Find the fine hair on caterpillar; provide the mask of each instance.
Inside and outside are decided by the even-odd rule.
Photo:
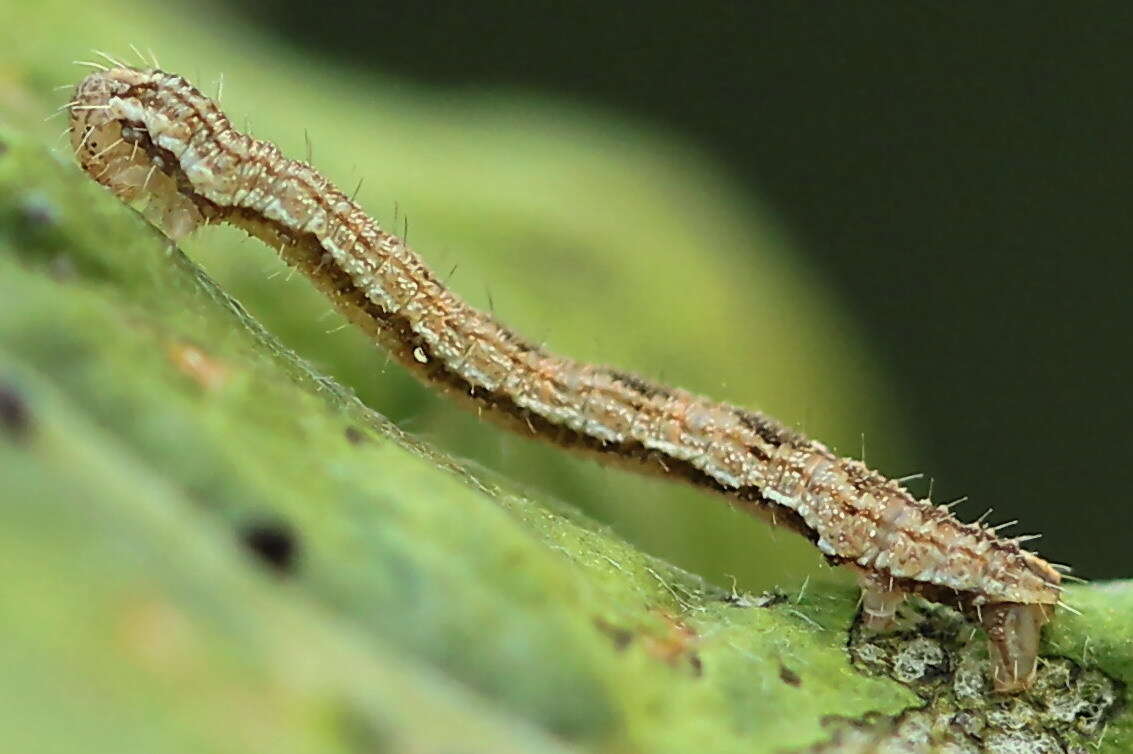
[[[610,464],[679,481],[715,494],[739,509],[799,533],[815,545],[831,563],[854,570],[863,589],[862,620],[870,630],[889,629],[901,603],[909,593],[956,607],[982,624],[988,635],[995,689],[1009,693],[1028,688],[1036,671],[1041,630],[1059,603],[1062,577],[1053,566],[1021,546],[1025,538],[1000,538],[994,528],[959,522],[946,507],[916,498],[902,485],[766,416],[609,368],[561,357],[527,341],[486,312],[475,309],[450,290],[399,237],[382,229],[359,205],[307,163],[285,158],[275,145],[237,131],[216,104],[178,75],[114,64],[84,77],[69,104],[72,146],[83,170],[127,202],[145,202],[144,216],[175,240],[203,224],[225,222],[247,231],[278,251],[283,260],[303,272],[346,318],[376,340],[418,378],[498,424]]]

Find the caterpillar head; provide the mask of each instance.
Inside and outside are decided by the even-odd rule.
[[[180,168],[171,154],[157,147],[154,131],[169,121],[148,102],[156,83],[168,76],[160,71],[146,71],[125,67],[116,67],[105,71],[95,71],[78,83],[70,106],[71,144],[75,155],[84,171],[127,203],[144,202],[144,214],[169,237],[176,240],[186,235],[204,221],[193,202],[178,191],[177,174]]]

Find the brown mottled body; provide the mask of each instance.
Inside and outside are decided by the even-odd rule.
[[[765,416],[599,366],[568,360],[530,343],[450,292],[401,239],[381,229],[358,205],[307,164],[284,158],[274,145],[236,131],[215,104],[177,75],[122,67],[93,73],[79,84],[71,107],[72,143],[84,170],[126,200],[147,199],[146,216],[175,239],[204,223],[227,221],[258,237],[303,271],[346,317],[384,345],[411,372],[501,424],[621,466],[678,479],[724,496],[735,506],[798,532],[814,543],[831,562],[856,569],[864,589],[863,611],[868,625],[884,629],[908,592],[953,605],[982,620],[991,641],[996,688],[1013,691],[1027,686],[1035,671],[1040,630],[1060,596],[1060,575],[1042,559],[981,525],[960,523],[944,508],[916,498],[900,485],[854,460],[836,457],[823,446]]]

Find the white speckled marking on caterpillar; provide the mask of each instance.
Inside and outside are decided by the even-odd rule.
[[[308,164],[285,158],[274,145],[236,131],[217,105],[177,75],[116,65],[90,74],[79,83],[70,106],[72,144],[83,169],[126,201],[146,199],[146,216],[174,240],[205,223],[227,221],[260,238],[306,274],[349,320],[378,340],[416,376],[501,424],[606,462],[687,482],[725,497],[733,505],[804,535],[833,563],[855,569],[863,586],[863,614],[869,627],[885,628],[908,592],[958,607],[983,623],[991,642],[996,689],[1011,692],[1028,686],[1035,672],[1041,628],[1059,601],[1060,575],[1051,565],[980,524],[962,524],[944,507],[914,497],[900,484],[851,459],[836,457],[823,446],[763,415],[658,384],[605,367],[569,360],[534,346],[448,289],[401,239],[383,230],[362,208]]]

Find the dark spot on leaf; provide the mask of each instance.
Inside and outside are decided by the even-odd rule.
[[[247,526],[241,531],[241,541],[260,561],[281,574],[291,573],[294,569],[298,553],[298,540],[291,528],[283,523],[272,522],[270,523],[258,523]]]
[[[792,670],[784,665],[780,665],[779,678],[785,683],[794,687],[799,687],[801,684],[801,678]]]
[[[632,641],[633,635],[629,630],[611,624],[600,618],[594,618],[594,625],[603,633],[610,637],[616,650],[620,651],[624,651]]]
[[[365,439],[365,435],[360,430],[353,426],[347,426],[344,432],[346,440],[353,445],[360,445]]]
[[[702,676],[704,671],[703,666],[703,662],[698,653],[693,652],[688,655],[689,663],[695,676],[698,677]]]
[[[5,155],[8,151],[8,145],[5,141],[0,141],[0,156]]]
[[[7,435],[19,439],[26,435],[30,425],[30,413],[25,401],[15,388],[9,385],[0,383],[0,426]]]

